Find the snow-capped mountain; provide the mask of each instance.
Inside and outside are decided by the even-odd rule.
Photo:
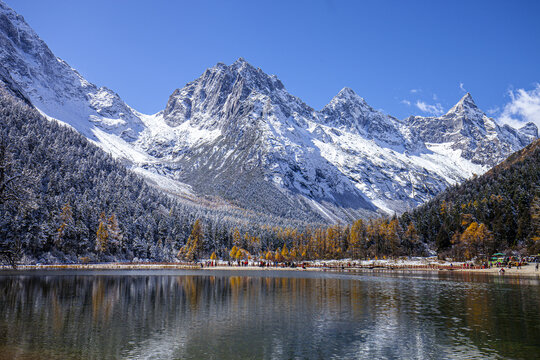
[[[366,215],[376,209],[359,189],[331,163],[324,158],[313,142],[311,131],[318,114],[299,99],[288,93],[281,82],[274,76],[270,76],[241,59],[230,66],[219,64],[205,71],[201,77],[174,92],[171,96],[164,111],[156,114],[138,143],[142,150],[161,160],[152,165],[154,171],[162,171],[182,182],[192,185],[196,192],[225,198],[243,207],[259,211],[270,211],[278,216],[303,217],[308,213],[310,218],[321,220],[321,215],[327,220]]]
[[[345,87],[320,111],[319,116],[320,122],[325,125],[338,129],[342,131],[359,135],[366,139],[373,140],[381,146],[402,149],[414,147],[419,143],[407,137],[401,130],[402,124],[399,120],[374,109],[366,103],[366,101],[355,93],[352,89]]]
[[[96,139],[93,129],[98,128],[121,137],[127,141],[132,141],[137,138],[138,134],[143,128],[141,121],[135,112],[121,100],[117,94],[104,87],[98,87],[84,79],[77,71],[73,69],[64,61],[56,57],[25,21],[23,17],[17,14],[5,4],[0,1],[0,78],[12,87],[20,89],[31,103],[43,113],[50,117],[64,121],[89,138]]]
[[[412,117],[400,120],[375,110],[349,88],[344,88],[320,111],[316,111],[288,92],[277,76],[269,75],[240,58],[230,66],[220,63],[207,70],[197,79],[172,93],[163,111],[153,115],[144,115],[130,108],[111,90],[91,84],[67,64],[53,55],[46,45],[24,21],[22,17],[0,2],[0,80],[12,91],[19,94],[48,116],[68,124],[120,159],[150,182],[174,195],[197,201],[209,196],[213,205],[216,199],[247,209],[289,218],[332,222],[373,215],[377,212],[400,212],[425,202],[450,185],[458,183],[475,174],[480,174],[511,153],[521,148],[538,136],[537,127],[530,123],[520,129],[499,125],[478,109],[469,93],[446,114],[440,117]]]
[[[508,125],[499,125],[479,109],[474,102],[471,95],[467,93],[461,100],[444,115],[440,117],[424,117],[412,116],[406,120],[408,129],[425,143],[434,146],[445,146],[454,151],[460,151],[462,157],[476,164],[493,166],[502,161],[511,153],[528,145],[532,139],[538,137],[538,130],[533,123],[528,123],[522,129],[517,130]]]

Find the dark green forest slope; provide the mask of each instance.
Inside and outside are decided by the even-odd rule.
[[[513,154],[506,160],[483,175],[467,181],[460,185],[448,189],[431,201],[409,213],[405,213],[401,219],[404,224],[413,223],[422,240],[428,242],[434,242],[438,253],[443,255],[448,254],[458,258],[469,258],[491,254],[496,251],[513,250],[538,254],[540,250],[540,140],[538,139],[527,147]]]

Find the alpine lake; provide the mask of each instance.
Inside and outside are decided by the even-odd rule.
[[[540,279],[465,273],[353,273],[271,270],[252,271],[240,270],[160,270],[4,271],[0,273],[0,359],[325,359],[540,359]]]

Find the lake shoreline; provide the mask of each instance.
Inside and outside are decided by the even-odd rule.
[[[475,268],[467,268],[458,265],[454,266],[430,264],[431,265],[372,265],[348,266],[348,263],[338,263],[334,262],[330,264],[324,264],[311,265],[304,268],[300,266],[295,267],[277,266],[268,266],[262,267],[253,265],[243,266],[220,264],[214,266],[210,266],[198,264],[176,263],[109,263],[87,264],[59,264],[37,265],[18,265],[16,269],[6,265],[0,266],[0,274],[7,271],[11,272],[39,270],[87,270],[91,271],[98,270],[197,270],[204,272],[209,270],[226,271],[306,271],[356,273],[381,273],[424,272],[451,273],[465,273],[484,274],[500,276],[518,276],[540,278],[540,271],[536,271],[536,264],[523,265],[521,268],[513,267],[512,268],[504,267],[504,274],[501,273],[500,268],[494,267],[485,269]]]

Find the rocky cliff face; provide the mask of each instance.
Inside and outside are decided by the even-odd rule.
[[[428,200],[448,186],[485,171],[538,136],[535,124],[528,124],[520,129],[499,125],[477,108],[469,93],[442,117],[413,117],[399,120],[374,109],[349,88],[344,88],[320,111],[316,111],[288,92],[276,76],[268,75],[241,59],[228,66],[220,63],[208,69],[197,79],[172,93],[164,110],[154,115],[140,114],[128,106],[111,90],[91,84],[62,60],[57,58],[21,17],[0,2],[0,80],[7,89],[30,102],[47,116],[69,124],[146,177],[157,186],[180,198],[200,199],[207,196],[224,200],[232,205],[274,215],[310,221],[346,221],[358,217],[374,216],[377,212],[393,213],[412,208]]]

